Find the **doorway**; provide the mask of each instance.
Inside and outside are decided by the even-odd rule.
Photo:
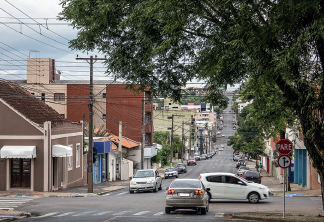
[[[17,158],[13,158],[11,161],[11,187],[30,187],[30,181],[31,163],[31,159],[25,159]]]

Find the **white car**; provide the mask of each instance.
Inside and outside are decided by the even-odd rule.
[[[217,134],[218,136],[220,133],[220,131],[218,131]]]
[[[230,173],[224,173],[218,172],[216,173],[206,173],[200,174],[199,180],[201,180],[209,194],[209,199],[237,199],[242,200],[246,199],[252,203],[258,203],[260,199],[261,201],[270,197],[269,188],[263,185],[255,183],[250,183],[246,180],[234,174]]]
[[[220,149],[219,147],[219,151],[223,151],[224,149],[222,146]]]
[[[222,133],[222,137],[225,137],[224,133],[223,135]]]
[[[130,193],[134,193],[134,191],[146,191],[153,190],[151,191],[156,192],[159,190],[157,189],[162,190],[162,179],[158,172],[152,169],[147,169],[149,170],[138,170],[131,179],[130,183],[129,190]]]

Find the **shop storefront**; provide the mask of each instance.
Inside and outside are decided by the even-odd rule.
[[[108,171],[109,173],[109,161],[108,154],[111,150],[112,141],[108,141],[107,142],[108,138],[100,138],[102,139],[98,139],[94,140],[94,146],[97,150],[97,155],[94,156],[95,160],[96,160],[94,164],[93,165],[94,174],[93,175],[93,182],[96,184],[101,183],[108,180],[109,176]]]

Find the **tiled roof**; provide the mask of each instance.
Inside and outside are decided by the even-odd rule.
[[[136,147],[140,145],[140,143],[136,142],[124,137],[122,137],[122,146],[126,148],[131,148]],[[119,143],[119,137],[115,135],[111,134],[112,135],[109,135],[110,140],[114,143],[117,144]]]
[[[52,108],[40,100],[34,97],[34,96],[14,82],[3,80],[0,79],[0,98],[2,99],[11,106],[27,118],[32,121],[38,124],[42,124],[47,121],[51,121],[52,124],[61,122],[68,121]]]

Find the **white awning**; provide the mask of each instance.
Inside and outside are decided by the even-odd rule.
[[[36,158],[36,146],[3,146],[1,149],[1,158]]]
[[[53,145],[52,148],[52,157],[67,157],[72,156],[72,148],[68,146],[60,145]]]

